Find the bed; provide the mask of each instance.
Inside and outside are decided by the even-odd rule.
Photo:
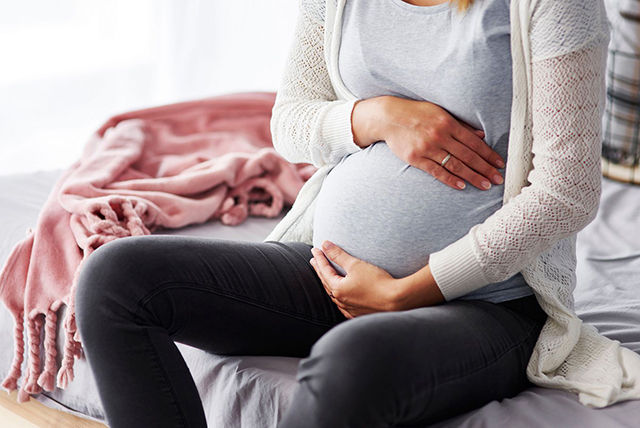
[[[585,322],[592,324],[604,334],[640,354],[640,187],[605,179],[600,209],[597,218],[578,235],[578,287],[575,292],[576,311]],[[202,399],[209,426],[235,428],[274,427],[288,406],[295,383],[298,358],[261,356],[222,357],[179,343],[178,347],[191,371]],[[532,387],[513,398],[491,402],[480,408],[434,425],[438,428],[496,426],[525,427],[636,427],[640,425],[640,400],[623,402],[604,409],[589,409],[580,404],[575,395],[563,391]],[[41,207],[62,169],[20,175],[0,176],[0,261],[3,265],[13,245],[24,237],[26,229],[34,226]],[[94,379],[85,359],[75,362],[75,378],[66,389],[37,394],[34,398],[49,407],[89,419],[105,422]],[[282,215],[272,219],[251,217],[240,226],[232,227],[215,222],[173,230],[160,230],[155,234],[182,234],[254,241],[263,241]],[[3,379],[8,372],[13,356],[13,320],[4,305],[0,305],[0,373]],[[61,355],[63,335],[59,327],[58,354]],[[64,318],[64,306],[58,316]]]

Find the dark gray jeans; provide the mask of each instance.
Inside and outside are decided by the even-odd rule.
[[[329,298],[310,263],[311,246],[298,242],[252,242],[170,235],[149,235],[120,238],[100,247],[86,259],[80,274],[76,298],[77,321],[86,357],[95,376],[108,423],[112,427],[206,427],[205,416],[196,386],[174,340],[220,355],[262,355],[300,357],[294,400],[278,424],[280,428],[424,426],[503,398],[511,397],[530,385],[524,370],[546,316],[533,296],[498,304],[479,300],[456,300],[439,305],[404,311],[372,313],[347,320]]]

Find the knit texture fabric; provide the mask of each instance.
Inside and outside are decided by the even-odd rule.
[[[573,293],[576,283],[575,237],[596,215],[600,194],[601,119],[604,105],[604,70],[609,28],[602,0],[511,0],[511,39],[513,70],[513,95],[508,161],[505,174],[504,206],[483,222],[471,228],[466,236],[430,256],[430,268],[447,302],[492,282],[503,280],[521,271],[548,316],[528,365],[526,373],[533,384],[576,392],[582,405],[604,407],[623,400],[640,399],[640,355],[597,333],[594,327],[583,323],[574,311]],[[274,105],[271,125],[274,148],[291,162],[309,162],[320,168],[303,186],[292,208],[265,240],[298,240],[312,245],[313,211],[323,179],[341,157],[362,149],[353,142],[351,112],[356,99],[341,82],[337,69],[341,14],[346,0],[300,0],[298,20],[288,62]]]

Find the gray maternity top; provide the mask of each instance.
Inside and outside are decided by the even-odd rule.
[[[433,6],[416,6],[400,0],[347,0],[343,16],[341,43],[339,53],[339,72],[347,88],[360,99],[389,95],[432,102],[444,108],[454,116],[485,132],[485,141],[506,160],[508,142],[512,91],[510,41],[509,0],[484,0],[475,2],[465,14],[460,14],[447,2]],[[504,185],[494,185],[486,192],[469,185],[463,190],[456,190],[438,181],[428,173],[409,165],[394,155],[384,141],[378,141],[362,150],[343,157],[325,178],[317,198],[314,216],[313,243],[318,249],[324,239],[331,240],[353,255],[384,269],[397,278],[412,274],[427,264],[430,255],[464,236],[472,226],[482,222],[502,206]],[[503,282],[487,285],[459,298],[500,302],[533,294],[520,273]],[[341,274],[346,274],[341,267],[332,263]]]

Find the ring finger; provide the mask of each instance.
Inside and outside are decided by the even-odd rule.
[[[452,174],[467,181],[474,186],[481,190],[487,190],[491,187],[491,183],[487,179],[470,168],[452,154],[443,166],[443,167]],[[439,157],[441,166],[443,161],[449,153],[445,151],[442,151]]]

